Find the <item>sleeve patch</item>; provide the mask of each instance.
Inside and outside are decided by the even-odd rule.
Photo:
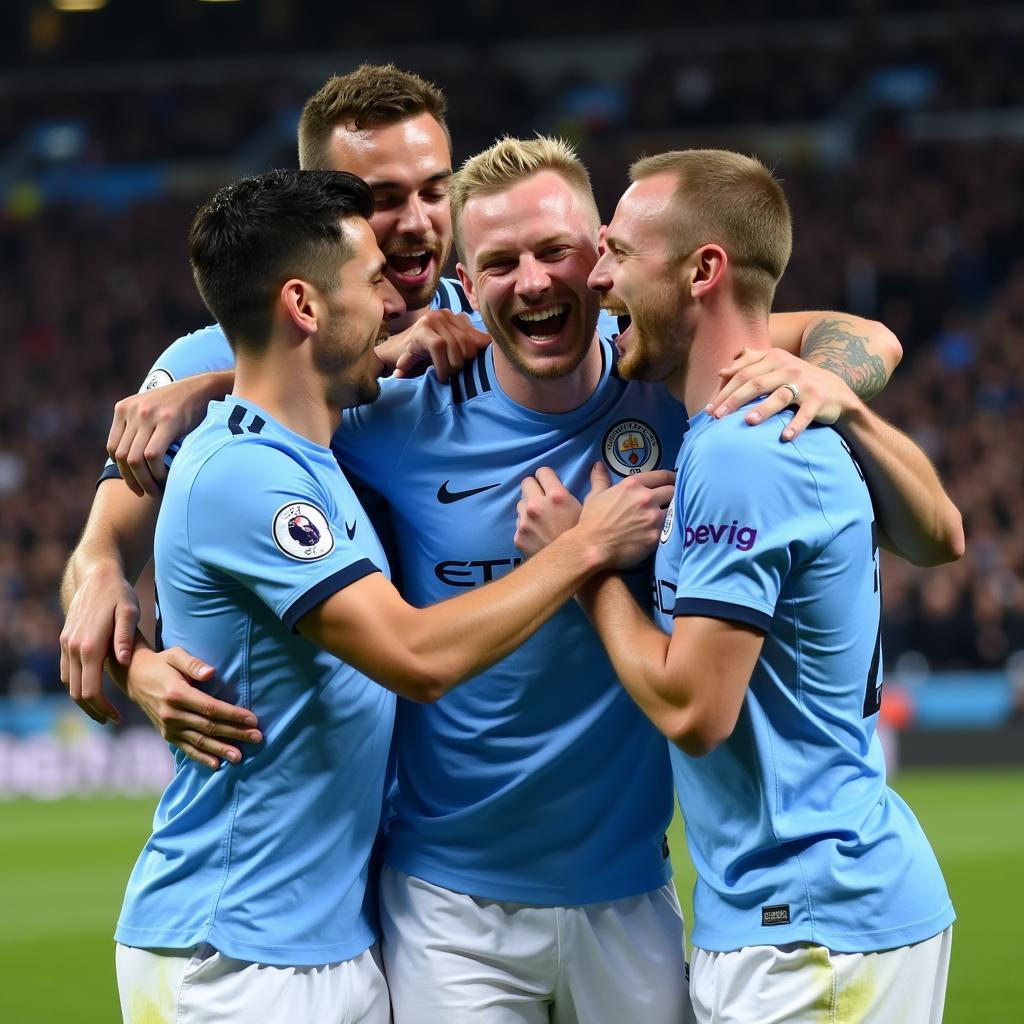
[[[275,542],[282,553],[297,560],[310,561],[322,558],[334,550],[335,540],[326,516],[318,507],[308,502],[296,501],[284,505],[275,513],[272,530]]]
[[[140,394],[159,388],[174,381],[173,375],[165,369],[161,368],[155,368],[150,373],[145,380],[139,390]]]

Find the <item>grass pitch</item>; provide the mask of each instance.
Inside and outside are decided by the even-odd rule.
[[[154,800],[111,799],[0,803],[0,878],[4,883],[0,919],[0,1020],[4,1024],[114,1024],[120,1020],[114,982],[112,931],[131,866],[148,833]],[[957,911],[945,1024],[1004,1024],[1017,1019],[1024,1000],[1024,973],[1013,960],[1023,901],[1019,889],[1024,862],[1024,771],[941,771],[901,773],[895,785],[918,815],[939,856]],[[677,885],[687,912],[692,879],[678,820],[671,835]]]

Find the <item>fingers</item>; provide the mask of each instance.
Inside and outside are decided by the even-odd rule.
[[[117,709],[107,698],[101,689],[97,694],[87,700],[83,700],[79,705],[82,710],[101,724],[112,723],[116,724],[120,722],[120,713]]]
[[[562,496],[567,496],[568,492],[555,471],[549,467],[542,467],[537,470],[536,476],[536,480],[542,489],[544,493],[550,497],[557,495]]]
[[[113,649],[116,660],[125,667],[130,664],[136,631],[140,617],[140,610],[137,601],[127,601],[117,606],[114,613]]]
[[[528,505],[533,501],[543,497],[545,493],[544,489],[535,477],[527,477],[521,482],[522,500]]]
[[[194,730],[185,730],[178,736],[168,739],[189,758],[215,771],[219,769],[223,760],[236,764],[241,761],[241,752],[234,746],[211,738]]]
[[[127,453],[124,457],[117,460],[122,477],[126,480],[130,478],[134,480],[143,494],[159,495],[160,491],[159,485],[153,476],[146,458],[146,449],[149,438],[148,432],[136,431],[131,438],[131,443]],[[129,436],[130,432],[126,432],[125,439]]]
[[[751,409],[744,417],[745,422],[754,425],[763,421],[785,409],[793,400],[792,391],[787,387],[778,387],[770,395]]]
[[[598,493],[608,489],[611,485],[610,477],[607,469],[602,462],[596,462],[592,468],[590,476],[591,488],[591,494]]]
[[[791,441],[801,434],[816,418],[815,406],[810,403],[805,403],[797,408],[790,422],[783,430],[781,436],[784,441]]]
[[[651,489],[658,489],[666,486],[670,487],[674,487],[676,476],[675,471],[671,470],[651,470],[639,474],[635,474],[630,478],[635,480],[642,485]]]

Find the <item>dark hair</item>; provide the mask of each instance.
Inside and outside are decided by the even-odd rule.
[[[355,216],[368,219],[373,211],[372,192],[363,180],[347,172],[277,170],[243,179],[220,189],[196,214],[189,233],[189,251],[195,282],[204,301],[233,346],[257,351],[269,341],[277,292],[285,281],[293,277],[306,280],[325,291],[334,290],[341,265],[352,256],[340,220]]]
[[[451,141],[445,117],[447,105],[444,95],[438,87],[413,73],[398,69],[394,64],[380,65],[364,64],[344,76],[333,76],[306,102],[299,121],[298,132],[299,165],[306,169],[330,169],[330,136],[338,124],[350,124],[357,129],[395,124],[425,113],[430,114],[442,127],[450,147]]]

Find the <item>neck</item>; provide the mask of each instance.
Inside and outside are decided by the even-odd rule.
[[[301,358],[288,359],[280,357],[283,347],[271,344],[269,353],[256,359],[241,353],[237,360],[233,395],[258,405],[288,429],[323,447],[328,447],[332,436],[340,422],[341,410],[328,404],[324,394],[323,382],[316,373],[303,366],[296,367],[295,363],[302,363]]]
[[[731,307],[715,311],[698,324],[690,346],[688,363],[680,377],[668,382],[670,391],[681,400],[690,416],[704,408],[721,384],[720,370],[731,363],[742,348],[767,349],[771,347],[767,320],[767,316],[755,318]]]
[[[509,361],[498,345],[492,344],[494,367],[499,384],[508,397],[524,407],[540,413],[553,414],[569,412],[581,406],[594,394],[601,379],[602,361],[600,342],[595,332],[594,339],[582,361],[571,373],[559,378],[539,378],[529,376]]]

